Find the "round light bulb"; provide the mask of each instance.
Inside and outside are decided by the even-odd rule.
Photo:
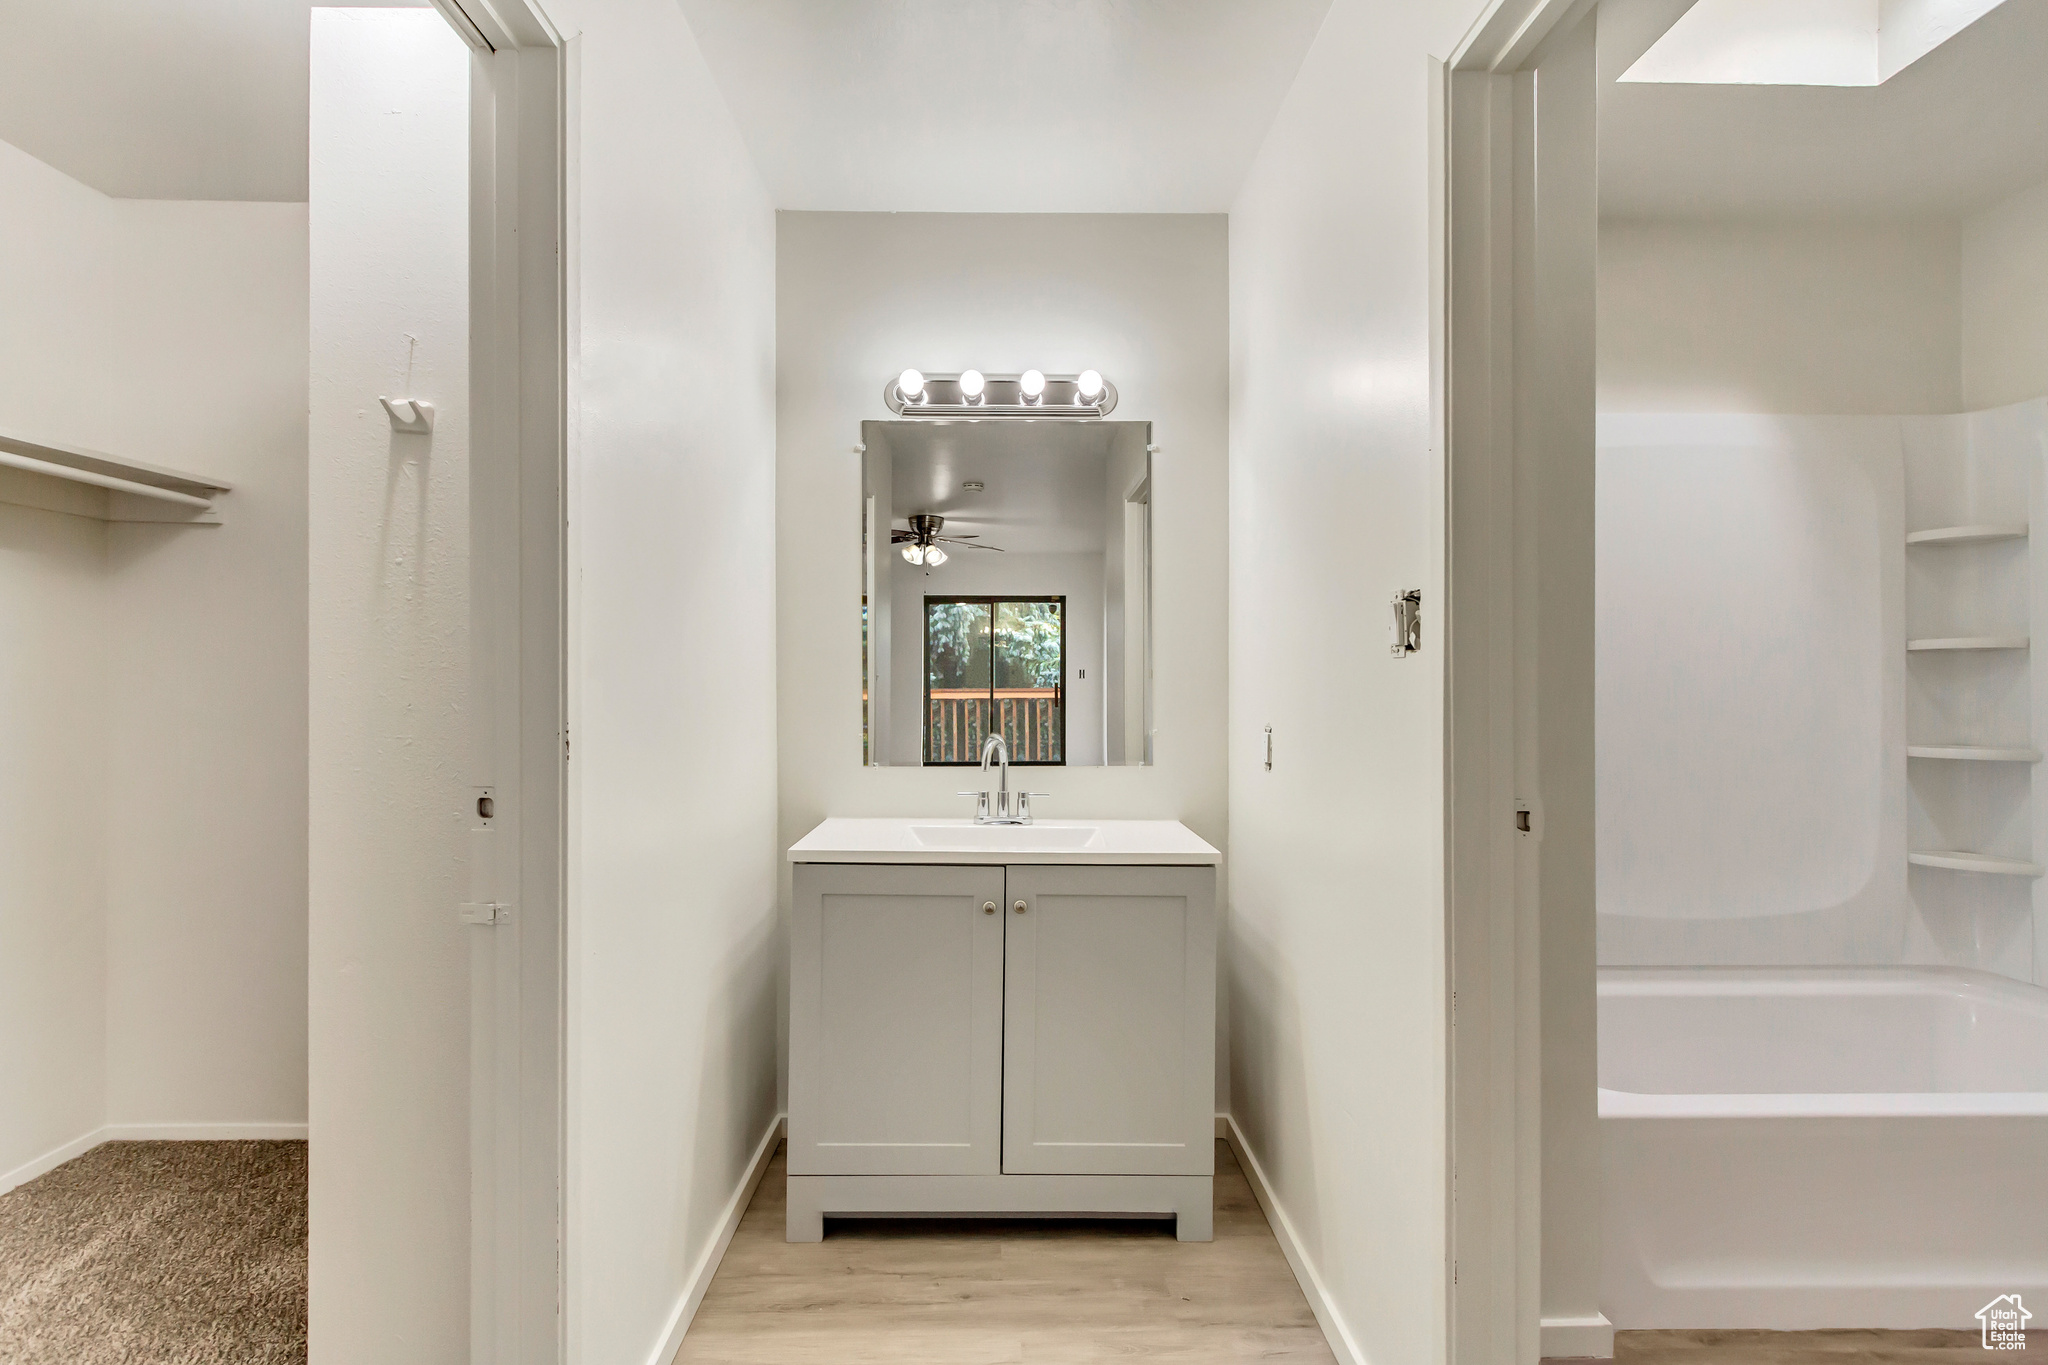
[[[914,565],[921,565],[925,559],[925,553],[923,547],[915,544],[905,545],[902,551],[903,558],[908,562]]]
[[[1077,380],[1077,392],[1084,401],[1092,402],[1102,395],[1104,388],[1104,382],[1099,372],[1089,368],[1080,373]]]
[[[899,376],[898,387],[900,395],[907,401],[914,401],[922,395],[925,383],[923,375],[917,369],[907,369]]]
[[[937,544],[927,548],[925,552],[925,564],[929,566],[937,566],[947,562],[948,556]]]
[[[1024,372],[1020,379],[1020,387],[1023,394],[1028,400],[1035,400],[1043,394],[1046,384],[1044,374],[1034,368]]]
[[[958,382],[963,395],[970,401],[979,400],[985,388],[985,377],[977,370],[969,369],[961,374]]]

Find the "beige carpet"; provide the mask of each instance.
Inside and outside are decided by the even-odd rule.
[[[306,1360],[307,1151],[305,1142],[245,1141],[237,1142],[115,1142],[105,1144],[0,1198],[0,1365],[279,1365]]]

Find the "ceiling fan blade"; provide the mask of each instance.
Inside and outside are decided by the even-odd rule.
[[[953,540],[947,537],[939,537],[938,539],[953,544],[963,549],[981,549],[1000,553],[1006,551],[1001,547],[980,544]]]

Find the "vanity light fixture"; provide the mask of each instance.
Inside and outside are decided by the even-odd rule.
[[[1118,404],[1117,388],[1093,368],[1076,374],[1051,374],[1034,368],[1020,373],[990,374],[969,368],[956,374],[930,374],[908,368],[884,384],[884,402],[892,414],[931,421],[1024,418],[1034,420],[1097,420],[1108,416]]]

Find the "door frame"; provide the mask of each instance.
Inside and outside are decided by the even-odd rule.
[[[472,813],[471,899],[494,908],[471,933],[471,1360],[474,1365],[556,1365],[566,1359],[566,936],[567,874],[566,579],[568,72],[564,40],[535,0],[431,0],[473,52],[471,140],[471,484],[470,489],[471,789],[492,798],[492,814]]]
[[[1546,1217],[1592,1227],[1592,1265],[1577,1271],[1597,1276],[1598,1198],[1582,1190],[1579,1208],[1545,1210],[1545,1026],[1562,991],[1591,995],[1592,955],[1568,974],[1544,971],[1542,898],[1546,823],[1552,825],[1552,861],[1591,861],[1591,784],[1553,776],[1548,823],[1539,754],[1580,742],[1589,761],[1591,737],[1545,729],[1542,702],[1590,677],[1591,657],[1538,656],[1539,635],[1557,613],[1561,573],[1542,591],[1540,547],[1559,532],[1555,496],[1537,484],[1545,459],[1590,459],[1592,454],[1559,445],[1559,406],[1543,389],[1556,338],[1542,334],[1556,280],[1536,248],[1538,226],[1555,229],[1543,193],[1552,152],[1591,157],[1592,147],[1538,139],[1538,69],[1594,9],[1595,0],[1494,0],[1436,74],[1432,126],[1438,438],[1444,451],[1446,557],[1445,810],[1447,1114],[1447,1358],[1456,1365],[1532,1365],[1543,1356],[1611,1356],[1612,1330],[1601,1317],[1546,1320]],[[1570,364],[1591,367],[1591,332],[1563,336]],[[1590,464],[1567,495],[1590,528]],[[1591,253],[1596,224],[1569,222],[1570,248]],[[1576,1099],[1551,1075],[1552,1109]],[[1573,609],[1591,625],[1590,581]],[[1590,913],[1590,903],[1553,906],[1552,915]],[[1586,1255],[1582,1236],[1568,1243],[1573,1260]]]

